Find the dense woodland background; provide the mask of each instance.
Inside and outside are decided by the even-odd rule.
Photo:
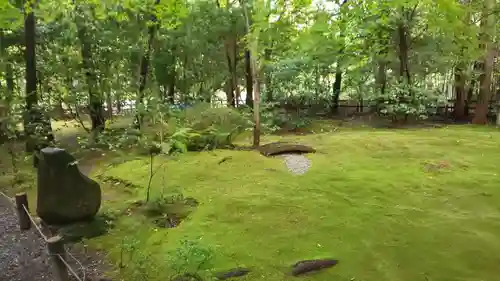
[[[425,118],[435,114],[443,107],[452,107],[451,117],[458,121],[471,121],[476,124],[486,124],[493,115],[499,86],[497,55],[499,50],[496,43],[498,6],[495,0],[380,0],[372,1],[350,0],[335,1],[203,0],[196,1],[164,0],[118,0],[26,1],[1,0],[0,5],[0,82],[2,109],[2,133],[4,137],[19,137],[18,124],[24,123],[24,135],[28,137],[28,151],[44,146],[35,136],[43,136],[42,140],[52,140],[50,119],[72,118],[82,121],[87,114],[91,119],[89,130],[93,140],[106,130],[107,120],[126,111],[135,115],[134,126],[139,128],[146,123],[165,123],[173,111],[202,102],[218,108],[235,107],[237,112],[248,117],[247,129],[254,128],[254,144],[258,144],[258,137],[270,119],[277,119],[281,108],[293,112],[299,109],[307,114],[339,115],[341,104],[350,104],[358,112],[372,112],[389,118],[397,124],[413,118]]]

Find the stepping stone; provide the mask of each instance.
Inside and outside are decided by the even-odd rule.
[[[247,275],[250,271],[250,269],[246,268],[235,268],[227,271],[221,272],[215,274],[216,278],[220,280],[225,280],[231,278],[237,277],[241,277]]]
[[[301,175],[307,172],[311,166],[311,162],[309,159],[302,155],[296,154],[282,154],[281,157],[283,157],[288,170],[288,171],[292,173],[292,174]]]
[[[265,156],[270,156],[287,153],[285,154],[298,153],[312,153],[316,152],[316,150],[310,146],[299,144],[283,142],[272,142],[274,143],[270,143],[260,146],[258,149],[261,154]]]
[[[311,272],[321,271],[320,270],[332,267],[338,264],[338,260],[332,259],[318,259],[314,260],[308,260],[300,261],[293,265],[291,274],[294,276],[298,276]]]

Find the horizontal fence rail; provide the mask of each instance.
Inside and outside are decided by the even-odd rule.
[[[55,235],[48,238],[43,230],[47,226],[42,223],[38,223],[31,215],[29,211],[27,193],[17,193],[13,199],[0,191],[0,195],[1,195],[10,202],[17,212],[19,226],[21,231],[25,231],[31,229],[31,225],[35,226],[36,231],[46,244],[48,251],[50,260],[52,264],[54,281],[70,281],[70,274],[79,281],[86,281],[86,269],[80,261],[65,248],[63,237],[59,235]],[[81,276],[75,272],[76,272],[67,261],[67,255],[76,262],[80,268]],[[51,233],[47,228],[46,233]]]

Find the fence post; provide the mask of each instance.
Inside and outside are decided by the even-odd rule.
[[[27,197],[27,194],[23,192],[24,193],[19,193],[15,195],[15,199],[16,207],[18,215],[19,225],[21,230],[26,230],[30,229],[31,225],[31,221],[27,212],[29,209]]]
[[[65,253],[64,243],[61,236],[57,235],[48,239],[47,240],[48,249],[53,266],[54,280],[57,281],[69,281],[69,275],[66,266],[62,260],[66,258]]]

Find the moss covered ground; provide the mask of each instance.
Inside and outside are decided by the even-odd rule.
[[[500,133],[497,129],[463,126],[435,129],[393,130],[348,129],[302,136],[264,137],[264,143],[280,139],[300,142],[314,146],[319,152],[307,156],[312,162],[311,170],[300,176],[289,174],[281,158],[267,158],[253,151],[219,150],[155,158],[153,168],[155,174],[151,183],[151,202],[177,194],[195,198],[200,204],[177,228],[161,228],[133,208],[139,199],[144,201],[149,180],[150,164],[148,157],[131,157],[111,166],[103,162],[94,168],[92,177],[101,179],[104,195],[102,214],[110,220],[108,233],[85,241],[90,247],[106,252],[108,258],[117,268],[114,274],[126,281],[145,280],[153,281],[169,280],[180,263],[188,267],[200,260],[207,262],[199,266],[201,274],[238,267],[250,267],[252,272],[240,280],[263,280],[278,281],[296,279],[287,274],[291,265],[300,260],[331,257],[341,261],[337,266],[319,273],[300,278],[304,280],[421,281],[497,281],[500,246],[500,184],[498,164],[500,157]],[[187,246],[181,241],[192,241]],[[219,164],[224,157],[229,160]]]
[[[266,158],[253,151],[219,151],[186,154],[167,159],[159,157],[154,162],[155,175],[152,181],[152,199],[175,192],[195,198],[201,203],[192,214],[176,228],[159,228],[142,217],[132,214],[119,217],[109,234],[89,241],[96,247],[108,251],[110,259],[116,263],[123,258],[124,239],[138,245],[134,255],[147,257],[148,263],[136,263],[146,268],[148,280],[166,280],[172,273],[171,253],[180,247],[183,240],[196,241],[200,247],[209,247],[214,255],[205,269],[220,270],[241,266],[254,269],[244,280],[290,280],[289,266],[299,260],[327,257],[340,259],[337,267],[303,278],[307,280],[362,280],[367,281],[434,280],[445,281],[450,280],[497,280],[500,245],[500,200],[498,160],[500,156],[500,133],[493,129],[480,129],[469,127],[452,127],[440,129],[399,130],[386,131],[354,130],[283,138],[314,146],[319,153],[308,155],[312,162],[312,168],[302,176],[290,175],[280,158]],[[107,169],[105,175],[132,183],[135,189],[125,193],[110,187],[110,194],[121,194],[104,205],[104,210],[123,209],[132,201],[144,199],[149,177],[149,158],[130,161]],[[137,269],[131,261],[122,271],[122,276],[132,276]],[[230,160],[217,164],[222,159],[229,156]]]

